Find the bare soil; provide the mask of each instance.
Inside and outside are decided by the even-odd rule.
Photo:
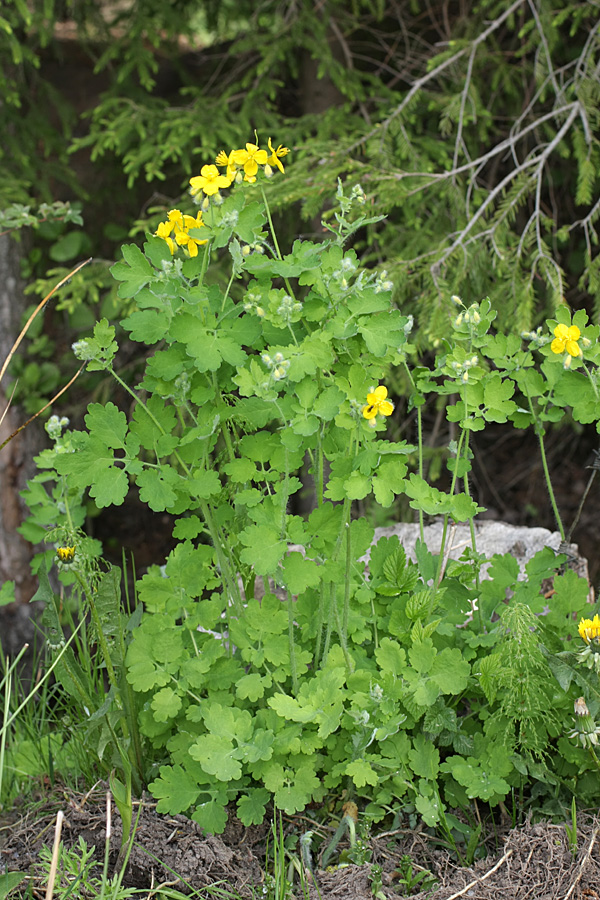
[[[383,869],[379,898],[423,900],[499,900],[600,900],[600,819],[580,816],[577,825],[577,848],[573,854],[564,824],[528,824],[497,838],[490,854],[470,868],[461,868],[455,858],[438,847],[426,833],[405,828],[380,833],[370,839],[371,861],[364,865],[331,866],[324,872],[315,857],[313,873],[307,872],[309,900],[368,900],[372,899],[371,868],[374,863]],[[215,898],[215,887],[245,900],[266,896],[265,864],[269,825],[246,828],[232,815],[223,836],[206,835],[196,824],[182,816],[157,815],[154,803],[144,801],[123,885],[153,891],[166,883],[184,893],[197,892],[196,897]],[[43,844],[52,847],[58,809],[64,812],[62,839],[66,848],[77,844],[80,837],[96,849],[96,859],[104,859],[107,824],[105,787],[101,786],[86,795],[65,794],[49,798],[21,816],[15,810],[0,826],[0,854],[3,871],[29,872],[28,888],[18,889],[10,896],[44,896],[46,886],[38,855]],[[398,866],[404,856],[410,856],[414,876],[425,870],[435,877],[429,889],[407,894]],[[328,844],[334,829],[322,825],[305,815],[284,819],[285,834],[299,836],[311,828],[324,838],[323,847]],[[113,808],[111,820],[111,866],[118,866],[122,822]],[[297,882],[292,896],[299,900],[305,896]]]

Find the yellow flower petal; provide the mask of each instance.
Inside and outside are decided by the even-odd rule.
[[[559,324],[554,330],[555,337],[559,339],[564,341],[569,338],[569,328],[563,324]]]

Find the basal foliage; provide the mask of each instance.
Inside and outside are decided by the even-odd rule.
[[[97,637],[104,635],[104,658],[114,689],[98,716],[109,715],[120,753],[130,758],[135,731],[125,713],[139,705],[138,727],[144,739],[143,774],[161,812],[187,812],[207,831],[222,831],[231,802],[245,825],[262,821],[268,802],[291,814],[327,796],[356,796],[374,821],[403,806],[418,810],[427,825],[438,825],[448,808],[478,799],[494,804],[536,779],[555,800],[590,766],[584,745],[557,755],[556,742],[570,717],[573,702],[552,676],[549,660],[565,649],[573,622],[587,607],[586,584],[569,572],[557,577],[551,605],[541,593],[542,580],[554,575],[566,558],[545,550],[528,564],[524,582],[511,555],[494,557],[484,581],[472,523],[480,509],[469,491],[469,435],[492,421],[536,428],[542,453],[544,423],[555,421],[567,405],[579,421],[588,420],[597,397],[598,328],[563,308],[548,334],[492,334],[494,311],[489,300],[465,308],[460,300],[432,369],[409,366],[412,321],[391,303],[391,282],[360,267],[354,251],[343,248],[348,235],[365,224],[363,191],[357,185],[348,196],[339,184],[333,236],[320,244],[298,239],[286,254],[279,249],[261,184],[280,164],[249,144],[217,159],[226,176],[210,165],[191,183],[204,193],[199,217],[174,212],[142,248],[127,244],[112,271],[122,297],[136,304],[121,326],[146,357],[142,380],[134,387],[118,372],[115,328],[104,320],[73,349],[89,368],[115,378],[117,402],[90,403],[82,432],[54,428],[55,446],[38,459],[43,471],[29,489],[35,524],[52,523],[62,563],[94,601],[97,588],[84,571],[94,553],[79,532],[81,499],[87,491],[98,507],[121,504],[132,488],[152,511],[173,515],[176,545],[163,566],[153,566],[137,580],[138,617],[115,634],[115,623],[98,619]],[[442,550],[434,555],[419,541],[416,562],[408,560],[397,538],[381,538],[374,546],[371,522],[352,516],[353,502],[369,497],[385,509],[402,493],[420,517],[440,515],[444,523]],[[421,406],[429,392],[448,396],[447,418],[458,425],[459,438],[451,448],[452,489],[446,494],[428,485],[422,474]],[[386,422],[394,407],[381,380],[390,366],[404,367],[418,414],[417,446],[386,439]],[[445,564],[448,522],[471,522],[472,544],[458,561]],[[293,500],[303,488],[299,475],[306,458],[314,481],[314,507],[306,517],[293,513]],[[229,255],[229,283],[211,279],[212,259]],[[227,177],[232,191],[223,199],[216,178]],[[119,693],[123,675],[136,700]]]

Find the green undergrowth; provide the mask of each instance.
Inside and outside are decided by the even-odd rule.
[[[127,244],[112,271],[121,297],[136,303],[119,332],[104,319],[73,349],[77,358],[116,384],[113,400],[89,404],[82,431],[55,417],[47,423],[52,446],[37,457],[39,471],[24,494],[32,512],[22,534],[52,546],[36,559],[51,659],[63,648],[65,614],[83,622],[76,644],[64,652],[54,671],[91,757],[109,774],[122,815],[131,815],[132,797],[146,785],[164,814],[186,813],[208,832],[222,832],[232,807],[245,826],[262,822],[271,803],[290,816],[312,804],[354,802],[369,824],[415,814],[430,828],[453,833],[456,809],[469,811],[474,803],[558,816],[574,797],[588,805],[598,802],[595,716],[600,706],[595,662],[600,626],[576,633],[576,623],[590,611],[587,582],[566,567],[568,555],[544,548],[521,570],[511,554],[482,558],[473,521],[482,510],[472,492],[470,436],[491,423],[535,431],[561,538],[567,537],[554,496],[544,451],[544,434],[568,412],[578,424],[597,421],[598,327],[562,306],[554,319],[528,335],[497,333],[493,298],[465,307],[457,296],[434,360],[426,367],[409,341],[414,322],[394,306],[386,273],[366,270],[346,243],[368,220],[363,189],[337,186],[335,225],[322,243],[297,239],[285,254],[279,248],[262,186],[288,152],[269,141],[269,152],[253,144],[221,156],[190,181],[201,208],[195,217],[174,209],[142,248]],[[121,571],[102,562],[99,544],[84,533],[86,504],[120,507],[131,490],[155,513],[172,517],[176,548],[135,580],[135,596],[121,601]],[[454,436],[447,449],[448,493],[425,480],[422,407],[430,395],[442,406]],[[422,532],[411,560],[395,536],[374,540],[374,520],[400,498],[413,511]],[[137,381],[119,368],[119,342],[126,336],[141,348]],[[447,559],[452,524],[465,522],[472,538],[458,561]],[[414,442],[394,440],[392,424],[400,409],[415,410]],[[314,487],[312,509],[304,516],[293,511],[307,465]],[[442,549],[433,554],[422,539],[426,516],[442,522]],[[403,373],[406,397],[391,397],[384,382],[390,370]],[[45,571],[54,560],[62,587],[59,600]],[[230,264],[226,281],[213,274],[213,259]],[[355,517],[356,504],[364,500],[369,516]],[[549,601],[541,588],[553,583]]]

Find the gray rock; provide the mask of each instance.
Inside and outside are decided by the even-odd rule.
[[[520,579],[525,579],[525,566],[537,552],[548,546],[558,553],[561,543],[560,534],[541,527],[514,526],[503,522],[485,520],[480,522],[475,522],[476,546],[479,552],[490,558],[495,554],[504,554],[509,553],[517,559],[521,570]],[[391,526],[375,529],[375,543],[383,536],[397,535],[408,556],[415,561],[414,547],[419,536],[419,525],[410,523],[399,523]],[[454,526],[449,524],[446,537],[446,559],[458,559],[466,547],[471,546],[471,536],[469,527],[465,525]],[[442,521],[424,527],[424,539],[429,550],[434,553],[440,553],[442,533]],[[589,581],[587,561],[580,556],[577,544],[568,544],[565,553],[577,563],[572,567]],[[484,565],[481,572],[484,578],[488,565]],[[364,559],[370,558],[368,553]]]

